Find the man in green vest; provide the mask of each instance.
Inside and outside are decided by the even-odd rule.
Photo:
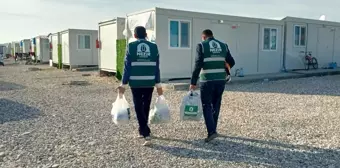
[[[149,145],[151,142],[150,133],[151,133],[150,129],[148,125],[148,120],[153,90],[156,85],[158,95],[162,95],[163,93],[160,81],[159,54],[157,45],[146,40],[147,35],[145,27],[139,26],[134,29],[134,36],[137,40],[137,41],[129,43],[126,50],[125,63],[123,76],[122,83],[118,88],[120,94],[124,94],[126,86],[129,84],[132,92],[135,109],[139,125],[139,138],[144,138],[145,140],[144,145]]]
[[[214,38],[212,30],[207,29],[202,32],[202,38],[203,42],[199,43],[196,48],[196,56],[195,67],[192,76],[191,81],[190,90],[195,90],[198,79],[200,77],[200,86],[201,98],[203,109],[203,113],[208,134],[207,138],[205,140],[206,143],[216,138],[218,135],[216,130],[217,126],[221,103],[222,97],[225,87],[228,69],[229,67],[231,68],[235,65],[235,61],[231,55],[227,45]]]

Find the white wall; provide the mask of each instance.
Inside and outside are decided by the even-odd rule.
[[[334,50],[334,62],[337,62],[338,67],[340,67],[340,29],[337,29],[335,32],[335,37],[334,42],[335,40],[334,47],[335,45]]]
[[[29,39],[24,39],[26,40],[23,40],[22,52],[25,53],[29,53],[30,51],[30,43],[31,43]]]
[[[101,47],[99,50],[99,57],[100,55],[99,62],[100,60],[99,65],[100,69],[105,71],[116,72],[117,61],[116,42],[117,39],[125,39],[124,34],[123,36],[123,31],[125,27],[125,19],[123,18],[117,18],[116,23],[108,23],[104,25],[99,25],[99,38]]]
[[[38,37],[37,39],[36,37],[36,55],[38,60],[44,63],[49,62],[49,40],[46,38],[42,38]]]
[[[340,42],[335,39],[339,39],[340,33],[339,34],[340,29],[336,28],[335,31],[332,31],[333,26],[324,25],[320,24],[302,22],[296,22],[298,21],[293,22],[287,21],[286,24],[286,39],[285,43],[286,47],[286,69],[290,70],[295,69],[305,69],[304,60],[304,54],[298,53],[301,51],[312,51],[312,56],[317,58],[319,66],[319,68],[328,67],[328,63],[338,60],[340,61],[340,52],[337,47]],[[299,25],[306,26],[307,28],[306,46],[302,47],[298,47],[294,45],[294,25]]]
[[[20,53],[20,43],[14,42],[16,43],[12,43],[12,45],[14,49],[14,55],[16,53]]]
[[[70,29],[69,32],[69,47],[68,45],[69,50],[69,54],[70,54],[68,63],[74,66],[79,65],[98,65],[98,50],[96,47],[96,40],[98,37],[98,31],[96,30],[86,30]],[[78,49],[78,35],[90,35],[91,46],[91,49]]]
[[[169,19],[177,19],[188,20],[192,22],[192,18],[188,17],[175,17],[163,15],[156,15],[156,43],[158,47],[160,55],[160,65],[161,77],[162,79],[177,78],[184,78],[190,76],[192,72],[192,50],[193,44],[191,41],[191,47],[188,49],[169,49]]]
[[[329,28],[315,28],[317,27],[313,25],[314,31],[315,30],[317,30],[318,37],[317,40],[317,44],[316,53],[312,56],[315,56],[318,60],[319,67],[328,67],[330,62],[334,61],[333,60],[334,42],[334,33],[332,30],[331,32]],[[314,41],[308,40],[308,42],[310,41],[314,43],[316,42]],[[309,44],[307,49],[309,50]],[[310,26],[307,27],[312,27],[312,25]]]
[[[70,45],[70,38],[71,38],[69,34],[71,33],[68,31],[66,31],[61,33],[61,38],[62,54],[62,63],[66,65],[70,65],[70,47],[73,45]]]
[[[58,40],[59,38],[58,34],[53,34],[52,36],[51,34],[52,42],[52,59],[53,63],[58,63],[58,44],[59,44]]]
[[[99,62],[100,69],[105,69],[109,71],[116,71],[116,48],[117,30],[117,23],[113,24],[102,26],[99,27],[100,31],[100,37],[101,47],[99,53],[100,51],[100,64]]]
[[[281,72],[283,55],[282,42],[283,41],[282,34],[283,24],[274,21],[275,23],[270,25],[273,21],[268,21],[257,22],[257,19],[240,19],[238,22],[236,18],[231,19],[227,16],[221,16],[217,19],[213,15],[207,14],[192,14],[190,15],[185,12],[180,11],[161,11],[164,13],[156,12],[156,42],[160,51],[161,75],[163,79],[176,78],[184,78],[191,77],[192,71],[194,67],[194,63],[196,54],[196,45],[201,42],[201,34],[204,29],[211,29],[217,39],[227,43],[236,63],[235,67],[232,69],[232,73],[239,68],[243,68],[246,75],[265,73],[272,73]],[[177,49],[169,48],[169,19],[191,21],[191,47],[188,49],[181,48]],[[263,51],[263,27],[277,28],[277,51]],[[232,29],[232,25],[239,24],[238,29]],[[220,18],[224,20],[223,24],[218,22]]]

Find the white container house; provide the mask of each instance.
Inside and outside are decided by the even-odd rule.
[[[304,54],[300,54],[301,51],[305,52],[312,51],[312,56],[317,58],[319,66],[319,68],[324,67],[328,67],[328,63],[335,62],[340,63],[340,23],[320,20],[316,20],[300,18],[291,17],[287,17],[281,20],[285,22],[285,49],[284,53],[285,67],[287,70],[300,69],[304,69]]]
[[[52,68],[53,64],[52,55],[53,50],[52,43],[52,34],[50,34],[48,35],[49,43],[49,48],[50,46],[49,53],[49,64]]]
[[[29,39],[25,39],[20,42],[21,47],[20,45],[21,49],[21,52],[24,53],[28,54],[30,52],[31,44],[31,40]]]
[[[58,64],[58,45],[62,43],[61,42],[60,33],[58,32],[59,33],[55,33],[50,36],[51,40],[52,52],[52,63],[54,64]]]
[[[12,53],[12,43],[7,43],[6,46],[6,50],[5,55],[11,55]]]
[[[36,44],[36,40],[37,39],[33,38],[31,39],[30,40],[30,44],[31,48],[30,46],[30,52],[37,52],[35,50]]]
[[[175,78],[186,78],[191,77],[192,71],[194,67],[196,51],[196,45],[201,42],[201,34],[204,29],[211,29],[217,39],[227,43],[232,55],[236,61],[236,65],[232,70],[232,76],[237,69],[243,68],[245,75],[272,73],[276,73],[281,71],[283,62],[283,28],[284,24],[282,21],[242,17],[204,13],[158,8],[153,8],[147,10],[129,14],[127,16],[127,23],[125,33],[129,42],[133,41],[133,29],[137,26],[145,26],[148,34],[149,40],[157,43],[160,54],[161,76],[163,80]]]
[[[35,52],[38,62],[39,61],[42,63],[48,63],[50,59],[50,48],[49,39],[47,37],[41,36],[39,36],[35,38],[35,42],[34,46],[36,47],[31,47],[37,49],[33,52]]]
[[[100,44],[98,59],[100,72],[101,71],[112,72],[116,72],[117,61],[116,44],[116,40],[121,39],[125,39],[123,32],[125,28],[125,18],[117,17],[117,18],[110,20],[101,22],[97,25],[99,26],[98,30],[98,37]]]
[[[68,66],[69,66],[71,70],[73,67],[84,66],[97,66],[98,64],[98,52],[96,46],[96,41],[98,37],[98,31],[96,30],[89,30],[73,29],[69,29],[64,31],[60,32],[61,43],[62,49],[62,64]]]
[[[5,57],[5,56],[7,49],[6,45],[0,44],[0,57],[2,56]],[[0,59],[1,59],[2,58],[0,58]]]
[[[11,54],[15,55],[15,53],[21,53],[20,48],[20,43],[18,42],[12,42],[11,46],[13,51],[13,53]]]

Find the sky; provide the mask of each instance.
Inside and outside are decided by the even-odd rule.
[[[203,12],[232,15],[273,19],[280,19],[286,16],[290,16],[317,19],[322,15],[326,15],[326,20],[333,21],[340,21],[340,12],[338,12],[340,4],[340,0],[245,0],[124,0],[46,0],[0,0],[0,44],[14,41],[18,41],[35,37],[39,35],[45,35],[65,30],[69,28],[88,29],[93,29],[98,30],[98,22],[118,17],[123,17],[129,13],[154,7],[159,7]]]

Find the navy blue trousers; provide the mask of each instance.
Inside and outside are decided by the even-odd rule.
[[[151,88],[131,88],[135,110],[137,118],[139,125],[139,134],[145,137],[151,136],[150,135],[151,131],[148,125],[148,120],[150,108],[151,101],[154,88],[153,87]]]
[[[222,97],[225,87],[226,81],[224,80],[220,80],[218,81],[213,81],[201,82],[200,85],[201,98],[203,109],[203,113],[207,130],[209,136],[218,132],[216,132],[218,121],[219,116]]]

